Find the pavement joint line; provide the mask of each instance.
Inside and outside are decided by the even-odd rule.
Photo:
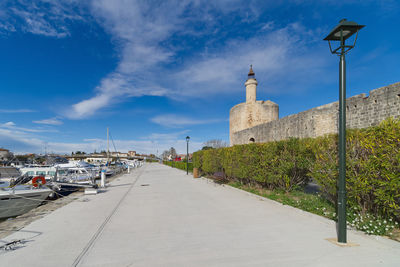
[[[144,170],[140,169],[141,171],[136,178],[136,179],[122,197],[109,215],[98,229],[91,239],[82,251],[75,260],[72,265],[73,266],[75,267],[79,265],[87,253],[94,244],[98,237],[100,236],[104,229],[107,224],[118,209],[118,208],[123,201],[134,186],[139,179],[141,175],[142,175]]]

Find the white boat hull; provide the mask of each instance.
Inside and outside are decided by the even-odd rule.
[[[0,191],[0,218],[4,218],[13,217],[23,214],[38,206],[48,197],[52,190],[48,189],[34,189],[32,190],[15,190],[15,192],[9,191]]]

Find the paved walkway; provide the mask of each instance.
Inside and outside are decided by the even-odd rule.
[[[349,240],[360,245],[355,247],[339,247],[325,240],[336,236],[335,225],[332,221],[268,200],[247,193],[230,187],[216,185],[204,179],[193,179],[182,171],[158,164],[149,164],[115,180],[106,192],[91,196],[83,196],[79,199],[34,222],[20,231],[2,240],[12,240],[24,238],[26,241],[14,250],[0,253],[0,266],[364,266],[400,266],[400,243],[382,238],[349,231]]]

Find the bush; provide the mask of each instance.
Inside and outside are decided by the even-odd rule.
[[[239,181],[245,184],[255,184],[272,189],[281,189],[287,191],[291,191],[297,187],[305,185],[309,178],[308,175],[309,165],[312,161],[313,157],[311,147],[304,145],[304,141],[297,139],[291,139],[287,141],[274,142],[263,144],[259,144],[239,145],[227,148],[199,151],[194,153],[194,165],[201,170],[204,174],[212,175],[217,172],[224,172],[228,180],[235,181]]]
[[[257,144],[238,145],[226,148],[206,150],[195,152],[193,156],[194,166],[207,175],[212,175],[217,172],[223,172],[229,181],[281,190],[288,192],[305,185],[312,178],[317,182],[324,197],[335,205],[337,198],[338,156],[337,135],[333,134],[312,139],[291,139],[282,141]],[[370,214],[383,217],[390,217],[400,221],[400,120],[387,119],[378,126],[362,129],[347,130],[346,177],[347,200],[350,207],[360,210],[361,214]]]
[[[163,161],[163,164],[186,171],[186,161]],[[188,164],[188,169],[191,173],[193,170],[193,164],[194,163],[190,162]]]
[[[359,207],[362,214],[369,212],[376,215],[395,217],[400,220],[400,120],[387,119],[378,126],[359,130],[351,130],[347,132],[346,155],[346,187],[349,206]],[[332,135],[316,139],[314,145],[314,150],[316,154],[316,160],[310,170],[310,174],[318,183],[331,202],[336,202],[336,186],[338,174],[337,148],[336,135]]]

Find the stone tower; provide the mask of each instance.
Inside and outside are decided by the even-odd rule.
[[[245,81],[246,91],[246,103],[248,104],[257,102],[256,101],[256,94],[257,86],[258,84],[256,79],[255,78],[255,74],[252,68],[252,64],[250,67],[250,70],[248,74],[248,78],[246,82]]]
[[[257,125],[280,119],[279,118],[279,106],[275,103],[269,100],[265,101],[257,101],[256,98],[257,87],[258,83],[255,77],[255,74],[251,66],[248,74],[248,78],[245,83],[246,91],[246,102],[238,104],[231,108],[230,113],[230,143],[232,146],[232,134],[239,131],[256,126]],[[250,137],[248,142],[259,142],[254,137]]]

